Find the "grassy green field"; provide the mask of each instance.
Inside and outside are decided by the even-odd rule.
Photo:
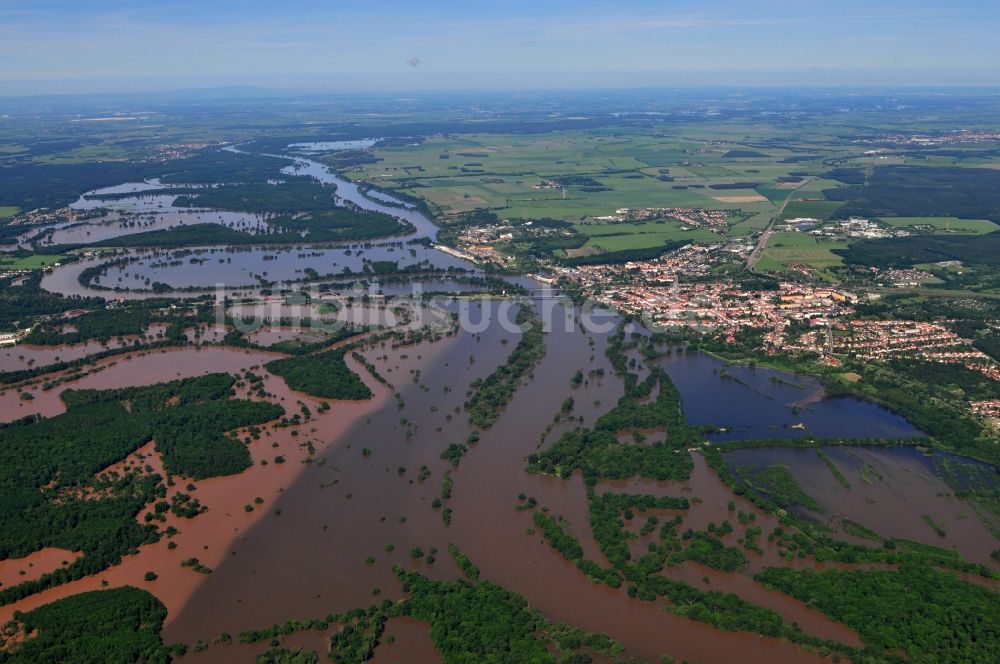
[[[0,269],[7,269],[28,270],[41,269],[52,266],[54,263],[61,262],[66,257],[57,255],[46,255],[37,254],[18,258],[12,258],[0,256]]]
[[[687,240],[698,243],[710,243],[720,241],[720,236],[706,229],[689,229],[676,222],[637,224],[632,223],[610,224],[575,224],[574,229],[591,237],[583,248],[600,248],[606,251],[613,251],[660,246],[670,241]]]
[[[491,134],[430,137],[421,144],[373,150],[380,160],[349,176],[424,198],[435,212],[451,215],[485,207],[506,218],[557,218],[575,221],[612,214],[621,207],[694,207],[716,209],[738,209],[750,216],[775,211],[773,200],[782,201],[795,191],[779,181],[802,164],[781,162],[789,150],[768,150],[765,157],[723,157],[728,151],[746,146],[695,137],[578,131],[561,131],[544,134]],[[545,181],[568,177],[587,178],[553,187],[545,185]]]
[[[791,200],[785,208],[781,216],[782,220],[798,218],[813,218],[821,220],[829,219],[843,203],[835,201],[819,201]]]
[[[878,220],[889,225],[900,227],[924,225],[933,227],[938,230],[974,234],[986,234],[1000,229],[996,223],[986,220],[961,219],[954,217],[883,217]]]
[[[102,160],[126,160],[130,155],[129,151],[122,147],[111,145],[98,145],[82,146],[68,151],[43,155],[35,159],[35,163],[53,165],[79,164]]]
[[[770,238],[757,265],[757,270],[778,272],[785,271],[793,264],[802,264],[821,269],[842,264],[842,257],[832,253],[831,249],[844,248],[848,245],[843,242],[834,242],[818,240],[812,236],[794,232],[774,233]]]
[[[19,212],[19,208],[12,206],[0,206],[0,219],[6,219],[14,216]]]

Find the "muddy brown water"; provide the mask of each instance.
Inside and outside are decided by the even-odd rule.
[[[996,515],[981,512],[972,504],[956,496],[954,490],[935,474],[921,453],[912,447],[828,446],[822,449],[848,482],[849,488],[842,485],[822,461],[814,449],[772,448],[737,450],[726,455],[727,462],[733,469],[743,464],[757,465],[786,465],[807,494],[815,498],[825,510],[822,514],[799,510],[802,516],[838,526],[843,518],[855,521],[885,536],[912,540],[957,551],[968,560],[991,565],[991,552],[997,548],[997,540],[990,531],[999,525]],[[941,536],[925,520],[926,516],[943,529],[945,535]]]
[[[169,609],[164,641],[211,642],[223,632],[233,634],[293,619],[320,617],[404,595],[391,567],[398,564],[441,579],[461,576],[447,553],[448,542],[456,542],[482,571],[482,577],[520,594],[552,620],[611,635],[631,654],[655,661],[662,655],[702,662],[816,661],[821,658],[784,641],[725,631],[675,616],[656,604],[628,598],[625,592],[593,584],[535,533],[529,512],[515,509],[521,492],[566,518],[589,558],[606,563],[590,532],[584,486],[579,473],[567,480],[526,474],[523,459],[538,449],[547,426],[546,445],[580,421],[553,420],[567,394],[575,398],[573,416],[589,426],[623,394],[604,356],[606,338],[594,334],[594,348],[579,330],[554,329],[546,337],[547,355],[518,390],[504,412],[455,469],[439,455],[450,442],[464,442],[470,431],[463,405],[470,382],[493,373],[515,346],[520,335],[494,323],[479,333],[462,332],[443,341],[393,349],[387,342],[364,353],[393,387],[385,388],[361,370],[377,397],[358,404],[336,402],[329,413],[316,417],[293,438],[288,430],[271,430],[251,447],[255,467],[237,476],[199,482],[195,494],[210,510],[192,521],[178,519],[177,550],[168,550],[165,541],[146,547],[111,570],[46,592],[0,610],[0,616],[85,590],[131,583],[156,593]],[[66,387],[104,388],[146,384],[217,371],[236,372],[261,365],[276,355],[263,352],[207,347],[142,353],[100,361],[103,370],[47,393],[31,387],[37,398],[12,406],[13,390],[0,397],[0,413],[62,412],[57,393]],[[753,573],[771,564],[786,564],[765,540],[778,521],[758,512],[763,555],[751,554],[748,569],[731,575],[689,563],[663,573],[706,590],[720,590],[772,609],[816,636],[858,646],[858,635],[790,597],[766,590],[751,579]],[[699,498],[685,514],[684,527],[703,528],[727,518],[736,526],[733,541],[743,532],[726,506],[731,499],[739,510],[752,511],[752,505],[730,493],[697,453],[691,480],[676,483],[641,480],[601,483],[597,489]],[[397,642],[379,646],[379,661],[395,661],[401,652],[418,655],[399,661],[439,661],[424,623],[395,619],[390,623]],[[213,646],[196,659],[244,662],[266,646]],[[316,412],[318,401],[290,391],[280,379],[266,375],[267,387],[293,413],[300,400]],[[451,527],[431,505],[449,469],[454,480]],[[324,650],[326,635],[310,632],[283,640],[283,646]],[[578,368],[586,372],[603,367],[606,377],[571,390],[570,379]],[[178,564],[187,557],[197,557],[214,571],[205,577]],[[410,559],[410,548],[437,549],[436,562]],[[265,501],[250,514],[242,509],[258,495]],[[314,441],[316,453],[310,456],[303,448],[304,440]],[[161,577],[152,583],[141,579],[148,569]],[[422,482],[417,475],[422,464],[431,472]],[[285,465],[272,463],[278,453],[288,457]],[[643,518],[637,516],[627,527],[637,530]],[[391,392],[402,395],[401,410]],[[497,303],[480,305],[497,312]]]
[[[546,336],[548,353],[496,422],[453,471],[452,524],[447,528],[431,505],[449,464],[438,457],[449,442],[463,442],[470,431],[461,407],[470,381],[490,374],[510,353],[518,337],[494,325],[481,332],[396,351],[375,349],[365,354],[404,397],[401,411],[393,400],[355,424],[336,443],[322,451],[323,464],[312,463],[275,503],[281,515],[269,514],[230,545],[233,553],[204,581],[179,613],[171,615],[164,634],[167,641],[213,640],[221,631],[233,633],[295,618],[320,616],[403,596],[391,566],[401,565],[441,579],[460,576],[446,551],[449,541],[458,544],[482,570],[482,577],[519,593],[552,620],[607,633],[624,644],[629,653],[653,660],[664,654],[693,661],[730,661],[737,656],[751,662],[819,660],[789,643],[745,633],[724,632],[672,615],[655,604],[629,599],[625,593],[591,583],[536,534],[527,534],[532,525],[530,513],[516,511],[517,495],[523,492],[588,530],[583,482],[527,475],[523,458],[538,448],[540,434],[558,411],[576,369],[602,368],[610,376],[600,337],[592,352],[583,333],[555,330]],[[589,425],[621,395],[621,382],[611,376],[571,392],[577,404],[576,413]],[[410,560],[409,549],[437,547],[436,562]],[[416,431],[407,439],[401,417],[416,424]],[[416,476],[421,464],[429,467],[431,476],[421,483]],[[228,652],[221,648],[215,655],[226,660]]]

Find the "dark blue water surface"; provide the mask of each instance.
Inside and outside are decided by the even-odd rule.
[[[692,425],[715,425],[726,429],[709,435],[708,439],[716,441],[800,437],[835,438],[904,438],[919,437],[924,435],[902,417],[876,404],[851,397],[817,399],[823,389],[815,379],[770,369],[728,365],[704,353],[675,353],[659,361],[680,391],[688,421]]]

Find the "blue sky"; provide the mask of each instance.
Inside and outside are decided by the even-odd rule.
[[[158,89],[228,85],[365,90],[590,87],[717,84],[722,85],[1000,85],[1000,2],[901,0],[795,0],[566,2],[562,1],[436,2],[355,0],[201,1],[0,0],[0,95]]]

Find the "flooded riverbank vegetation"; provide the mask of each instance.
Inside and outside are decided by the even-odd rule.
[[[263,102],[259,114],[209,103],[210,113],[154,112],[141,124],[17,110],[0,145],[0,305],[0,614],[0,661],[378,661],[689,662],[992,661],[999,647],[1000,511],[998,469],[995,277],[989,272],[997,220],[986,207],[928,193],[941,217],[898,217],[907,195],[879,160],[930,159],[916,171],[924,188],[976,166],[979,196],[995,151],[975,148],[967,130],[904,141],[886,129],[891,107],[862,97],[845,101],[718,96],[709,103],[677,91],[675,100],[646,114],[601,95],[546,101],[537,112],[515,98],[496,106],[387,98],[374,114],[370,100]],[[890,112],[915,123],[950,112],[916,93]],[[879,193],[879,216],[858,196]],[[889,320],[886,334],[859,331]],[[38,126],[63,138],[41,141]]]
[[[130,472],[103,474],[104,470],[122,461],[149,442],[154,440],[165,475],[199,479],[237,473],[251,465],[250,456],[242,442],[231,437],[228,432],[274,420],[285,412],[279,405],[229,398],[236,379],[224,373],[144,387],[112,390],[65,390],[61,395],[67,412],[48,418],[29,418],[0,428],[0,455],[4,456],[3,504],[18,508],[5,510],[0,521],[4,559],[22,557],[48,546],[83,552],[82,558],[38,579],[0,590],[0,601],[6,604],[48,588],[103,570],[143,544],[157,541],[162,535],[155,526],[160,515],[168,508],[166,478],[147,464],[132,468]],[[137,518],[144,509],[152,509],[144,520]]]

